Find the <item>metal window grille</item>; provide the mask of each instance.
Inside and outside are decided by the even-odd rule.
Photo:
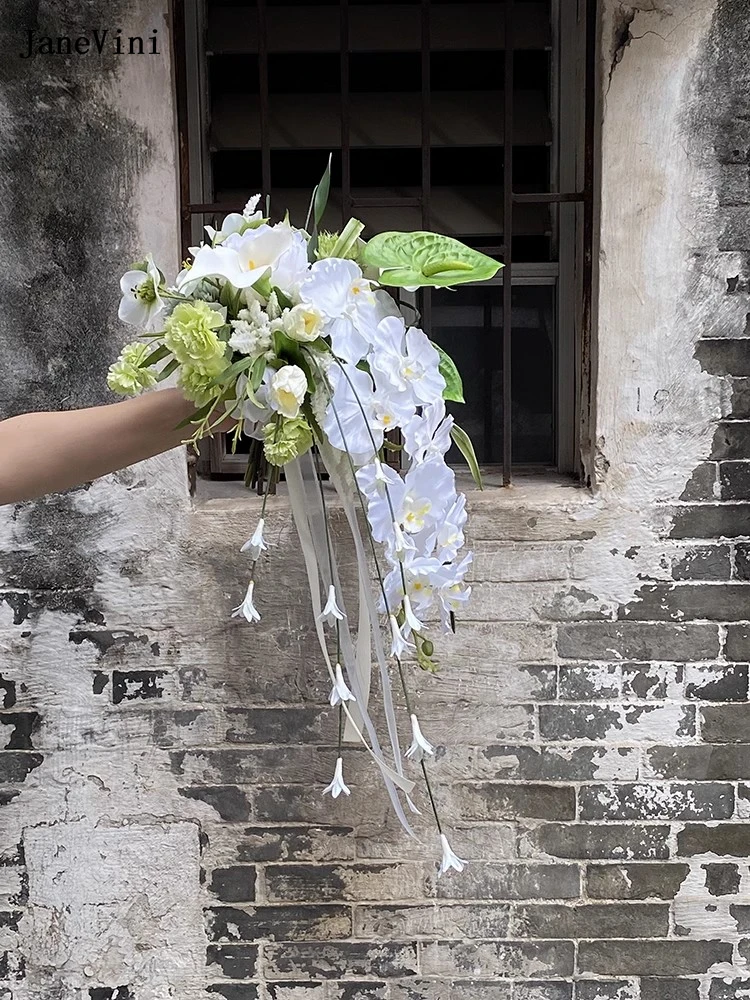
[[[246,195],[260,189],[278,211],[291,207],[293,222],[303,222],[306,194],[333,148],[335,189],[326,223],[335,229],[352,214],[366,222],[370,233],[386,228],[432,228],[456,235],[505,263],[494,285],[421,293],[418,304],[424,329],[440,342],[442,332],[460,351],[468,347],[460,319],[463,314],[481,330],[476,340],[482,359],[462,367],[475,403],[470,418],[484,464],[502,464],[503,483],[510,483],[512,470],[536,464],[576,474],[581,373],[590,315],[594,189],[594,99],[596,0],[502,0],[455,3],[433,0],[377,4],[354,0],[320,4],[303,0],[175,0],[175,49],[180,143],[183,245],[199,242],[202,226],[242,207]],[[241,473],[245,458],[229,455],[223,440],[212,442],[205,470],[217,474]],[[472,188],[443,183],[453,163],[465,179],[467,163],[475,162],[489,183]],[[482,89],[445,89],[452,62],[485,79]],[[373,184],[368,167],[404,170],[387,184]],[[384,87],[363,89],[362,78],[371,81],[379,68]],[[408,93],[391,90],[401,75],[410,80]],[[524,91],[530,77],[537,90]]]

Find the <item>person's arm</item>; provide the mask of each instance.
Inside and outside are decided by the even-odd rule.
[[[196,407],[175,388],[169,388],[117,403],[79,410],[27,413],[0,422],[0,505],[26,500],[79,485],[176,447],[192,434],[190,428],[175,429]]]

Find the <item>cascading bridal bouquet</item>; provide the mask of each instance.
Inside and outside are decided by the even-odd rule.
[[[386,287],[412,289],[486,280],[498,271],[498,262],[450,238],[430,233],[382,233],[365,243],[362,223],[352,219],[339,234],[317,232],[328,195],[329,171],[315,190],[305,230],[284,221],[274,224],[258,209],[259,197],[251,198],[242,213],[229,214],[218,231],[206,226],[208,241],[191,250],[192,258],[169,287],[150,256],[123,276],[120,319],[144,328],[139,340],[126,345],[107,377],[110,389],[132,395],[172,375],[197,408],[184,426],[193,425],[192,443],[234,417],[233,447],[245,434],[272,469],[283,470],[307,572],[320,651],[331,682],[330,705],[338,708],[338,751],[334,776],[324,793],[350,795],[343,773],[342,743],[360,741],[378,767],[401,825],[413,833],[399,795],[417,813],[405,761],[421,767],[442,848],[441,873],[466,864],[453,853],[443,831],[425,763],[435,750],[422,731],[409,696],[405,659],[415,660],[422,669],[435,671],[428,616],[445,631],[455,630],[455,615],[471,595],[465,580],[473,556],[463,550],[466,503],[444,458],[453,440],[460,448],[477,480],[480,474],[470,440],[446,413],[445,400],[463,401],[461,380],[452,360],[419,329],[408,325]],[[358,571],[358,594],[343,594],[322,480],[324,473],[335,488],[353,539]],[[256,566],[265,549],[264,516],[272,477],[268,477],[257,527],[242,549],[251,559],[247,592],[233,614],[254,622],[261,618],[256,591]],[[391,689],[388,661],[393,660],[409,716],[411,743],[402,754]],[[387,734],[381,740],[368,709],[373,655],[382,691]],[[385,448],[399,448],[406,457],[404,476],[385,462]],[[385,436],[398,429],[401,445]]]

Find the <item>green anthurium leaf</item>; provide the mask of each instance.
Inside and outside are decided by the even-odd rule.
[[[442,395],[445,400],[461,403],[464,403],[463,386],[461,377],[455,364],[451,357],[437,344],[433,342],[433,346],[437,349],[440,357],[439,366],[439,371],[443,375],[446,385]]]
[[[459,449],[466,460],[472,475],[478,487],[483,490],[483,483],[480,469],[473,445],[469,436],[462,428],[454,424],[451,430],[451,436],[454,442]]]
[[[461,283],[487,280],[493,277],[502,265],[492,258],[450,237],[428,232],[385,232],[375,236],[365,245],[360,254],[361,264],[379,268],[381,272],[380,284],[401,287],[446,287]]]

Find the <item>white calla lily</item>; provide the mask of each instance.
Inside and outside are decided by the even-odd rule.
[[[295,244],[295,236],[291,228],[281,225],[271,226],[265,224],[240,234],[236,232],[228,235],[220,245],[201,247],[195,256],[193,266],[179,276],[178,285],[183,293],[203,278],[213,277],[224,278],[236,289],[248,289],[262,278],[266,272],[271,271],[285,252]]]

